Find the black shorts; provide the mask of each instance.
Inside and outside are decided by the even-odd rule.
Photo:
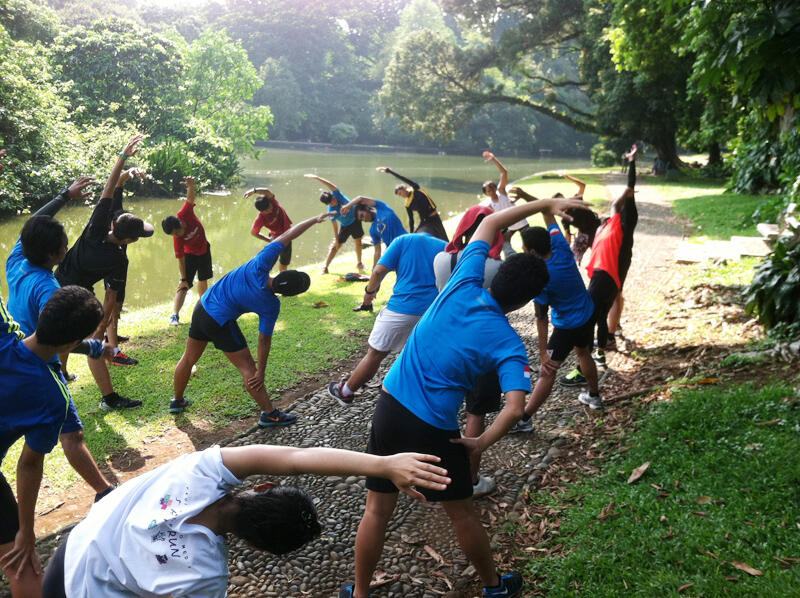
[[[595,306],[595,318],[597,323],[605,319],[619,292],[619,290],[612,276],[604,270],[598,270],[594,271],[588,287],[588,291]]]
[[[565,329],[554,327],[553,332],[548,341],[547,348],[551,359],[555,361],[564,361],[574,347],[591,349],[593,344],[595,318],[594,313],[587,322],[581,326],[573,329]]]
[[[14,494],[10,486],[2,474],[0,474],[0,545],[9,543],[14,541],[19,528],[18,507]]]
[[[465,408],[468,413],[475,415],[484,415],[488,413],[496,412],[501,409],[502,399],[502,391],[500,385],[499,378],[495,370],[486,374],[480,375],[476,380],[475,387],[466,394],[465,403]]]
[[[67,541],[69,536],[65,536],[48,562],[44,574],[42,588],[42,598],[66,598],[65,589],[64,564],[65,554]]]
[[[184,256],[185,260],[186,280],[189,285],[189,289],[193,286],[195,275],[199,281],[205,281],[213,277],[212,257],[210,250],[210,244],[208,244],[206,253],[202,255],[197,255],[186,253]]]
[[[292,244],[290,241],[285,247],[285,249],[280,253],[279,258],[279,264],[282,265],[287,266],[290,264],[292,255]]]
[[[236,321],[231,319],[223,325],[218,324],[208,313],[204,308],[201,301],[197,301],[194,309],[188,335],[193,339],[213,343],[216,348],[227,353],[233,353],[247,348],[247,342]]]
[[[419,224],[414,232],[417,233],[427,233],[435,237],[448,242],[449,240],[441,219],[438,214],[425,220]]]
[[[126,294],[126,281],[113,283],[108,278],[104,280],[104,289],[107,291],[112,288],[113,285],[117,287],[116,303],[123,304]],[[94,295],[94,289],[89,289],[93,293]]]
[[[362,222],[356,218],[350,225],[344,226],[340,226],[337,237],[337,241],[340,245],[345,243],[350,236],[354,239],[361,239],[364,235]]]
[[[368,454],[389,455],[405,452],[414,452],[437,455],[442,459],[436,465],[446,469],[452,481],[445,491],[439,491],[417,488],[430,501],[442,501],[466,499],[472,496],[473,489],[468,456],[466,451],[462,445],[451,443],[450,438],[460,438],[460,430],[441,430],[421,420],[401,404],[391,395],[382,389],[374,411],[367,450]],[[374,477],[367,477],[365,487],[369,490],[382,493],[395,493],[399,490],[389,479]]]

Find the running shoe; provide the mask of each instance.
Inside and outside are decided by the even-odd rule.
[[[342,393],[343,383],[330,382],[327,389],[330,396],[338,401],[339,404],[345,407],[350,407],[353,403],[354,395],[346,396]]]
[[[592,357],[595,363],[598,367],[605,368],[607,364],[606,363],[606,358],[605,351],[598,349],[593,353]]]
[[[517,572],[514,572],[500,576],[500,585],[493,587],[483,587],[483,597],[500,598],[507,598],[519,596],[523,586],[523,582],[521,574]]]
[[[534,429],[532,419],[525,420],[521,419],[509,430],[508,434],[525,433],[531,433]]]
[[[99,501],[106,496],[112,492],[116,487],[115,485],[112,485],[102,492],[98,493],[96,493],[94,501],[95,503]]]
[[[578,386],[585,385],[587,381],[585,377],[582,373],[577,367],[564,376],[559,379],[559,383],[563,386]]]
[[[478,480],[473,486],[473,498],[481,497],[492,493],[496,488],[496,484],[493,478],[479,474],[478,476]]]
[[[179,321],[179,315],[177,314],[172,314],[169,319],[169,326],[178,326],[180,322]]]
[[[79,377],[80,376],[76,373],[68,373],[64,375],[65,380],[69,383],[76,381]]]
[[[338,598],[353,598],[354,594],[354,582],[347,581],[343,583],[340,588],[339,595],[338,593]],[[368,596],[372,596],[369,593]]]
[[[138,360],[127,355],[120,350],[114,357],[112,361],[112,365],[123,366],[134,366],[138,364]]]
[[[290,425],[296,422],[297,417],[296,415],[283,412],[276,408],[273,411],[269,413],[262,411],[258,424],[261,427],[273,427]]]
[[[118,335],[117,339],[119,344],[120,343],[124,343],[129,341],[130,340],[130,336],[124,335]],[[108,334],[104,335],[104,342],[108,343],[108,337],[107,335]]]
[[[592,395],[587,391],[580,393],[578,397],[579,402],[585,405],[594,410],[603,409],[603,405],[602,398],[598,395]]]
[[[170,400],[169,409],[170,413],[177,414],[183,412],[185,408],[189,406],[191,403],[190,399],[184,397],[184,398],[179,400],[174,398]]]
[[[614,336],[609,336],[605,347],[605,351],[618,351],[616,339]]]
[[[142,405],[142,400],[134,400],[123,397],[117,393],[113,392],[103,397],[100,402],[99,408],[106,411],[116,409],[125,409],[138,407]]]
[[[360,271],[364,271],[365,269],[365,268],[364,264],[359,262],[357,265],[357,269]]]

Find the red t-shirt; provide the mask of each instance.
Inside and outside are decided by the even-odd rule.
[[[273,238],[281,234],[290,228],[292,223],[285,211],[275,199],[272,199],[273,208],[269,213],[259,212],[255,219],[251,230],[253,234],[259,233],[262,228],[267,228],[270,232]]]
[[[194,205],[187,200],[177,215],[186,227],[186,231],[183,237],[173,236],[174,248],[176,258],[183,257],[185,253],[196,255],[204,255],[207,251],[208,245],[203,225],[194,213]]]
[[[607,272],[614,280],[619,288],[621,286],[619,272],[620,251],[623,239],[623,233],[620,213],[614,213],[596,236],[593,245],[590,260],[587,266],[587,273],[591,279],[595,269]]]

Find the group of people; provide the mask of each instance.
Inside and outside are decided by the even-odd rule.
[[[258,212],[251,234],[267,243],[253,258],[208,286],[213,273],[210,244],[194,211],[196,195],[193,177],[186,177],[187,198],[179,213],[162,220],[163,231],[172,237],[181,275],[170,324],[177,326],[185,297],[197,277],[200,297],[194,308],[184,354],[176,366],[170,412],[181,413],[191,402],[185,395],[192,368],[211,341],[240,372],[246,388],[261,409],[260,427],[294,424],[297,415],[276,409],[266,390],[265,373],[281,296],[305,293],[311,282],[307,273],[289,269],[292,242],[318,222],[331,220],[334,235],[323,273],[347,239],[353,237],[360,269],[364,221],[369,223],[375,258],[360,308],[371,307],[388,272],[397,273],[392,295],[375,320],[367,353],[348,378],[328,384],[328,393],[342,406],[352,405],[356,391],[373,378],[387,354],[400,353],[382,382],[365,453],[323,448],[260,446],[211,449],[183,456],[115,488],[104,478],[85,445],[81,423],[67,387],[66,358],[70,352],[86,354],[101,393],[101,409],[128,408],[142,404],[114,392],[106,364],[120,355],[116,323],[124,297],[127,269],[126,245],[153,235],[154,227],[122,208],[123,186],[141,171],[124,165],[138,150],[141,136],[136,136],[122,149],[85,230],[71,248],[56,213],[68,200],[87,198],[92,179],[81,177],[28,219],[7,262],[8,308],[0,300],[0,369],[5,383],[0,399],[0,456],[24,436],[17,467],[17,497],[0,474],[0,563],[15,596],[225,596],[228,574],[224,534],[232,533],[259,549],[279,555],[298,548],[321,533],[312,500],[301,490],[267,485],[236,494],[231,491],[249,475],[367,475],[366,508],[355,539],[355,580],[343,583],[339,598],[366,598],[400,490],[417,499],[440,502],[452,522],[458,542],[482,581],[484,596],[518,596],[524,583],[519,572],[497,573],[487,535],[473,507],[473,497],[492,492],[494,481],[479,473],[481,453],[508,433],[533,431],[532,417],[550,394],[559,367],[574,349],[581,369],[563,384],[583,379],[588,387],[577,399],[592,409],[602,409],[597,370],[609,345],[609,312],[619,297],[630,265],[637,215],[634,197],[636,145],[629,152],[628,186],[603,220],[582,200],[583,183],[571,177],[581,191],[570,198],[537,199],[518,187],[508,189],[508,172],[493,153],[483,155],[500,170],[500,180],[483,183],[485,201],[465,211],[450,242],[433,199],[418,184],[386,167],[377,168],[402,180],[394,192],[406,201],[408,232],[388,204],[363,195],[350,199],[333,183],[314,174],[305,175],[327,187],[319,198],[328,211],[294,225],[269,188],[248,190]],[[94,508],[60,544],[43,575],[34,548],[34,513],[45,457],[59,440],[71,465],[96,492]],[[539,375],[531,394],[531,369],[525,347],[506,315],[534,301],[540,357]],[[255,360],[236,320],[246,312],[260,316]],[[578,268],[589,243],[588,291]],[[578,229],[571,247],[555,218]],[[106,288],[103,304],[94,297],[93,285],[102,279]],[[547,228],[529,226],[526,219],[539,212]],[[462,433],[457,414],[466,399],[466,424]],[[510,239],[519,231],[523,252],[515,252]],[[599,352],[591,355],[594,335]],[[498,412],[488,427],[486,415]]]

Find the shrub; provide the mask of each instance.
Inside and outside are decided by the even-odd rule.
[[[800,230],[795,228],[793,237],[780,239],[776,244],[773,252],[758,265],[752,282],[745,292],[746,308],[748,313],[756,315],[761,323],[769,329],[781,323],[789,324],[800,319]]]
[[[354,142],[359,137],[356,129],[353,125],[346,123],[340,122],[331,126],[329,130],[329,139],[332,143],[339,144],[345,144]]]
[[[591,160],[591,164],[596,167],[610,167],[618,164],[618,157],[615,152],[606,148],[603,143],[598,143],[593,145],[590,151]]]

